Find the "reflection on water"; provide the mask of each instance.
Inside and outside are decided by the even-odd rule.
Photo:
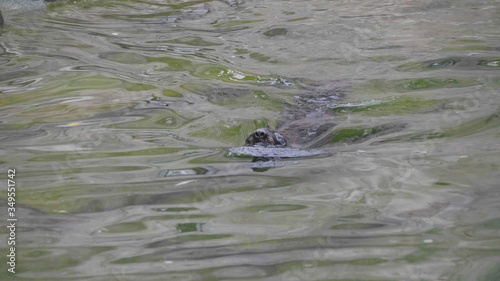
[[[490,1],[442,1],[382,3],[359,1],[166,1],[104,1],[82,0],[47,5],[28,0],[0,2],[5,21],[0,37],[0,164],[4,172],[9,166],[17,169],[18,264],[15,276],[2,269],[0,276],[20,280],[242,280],[500,280],[499,153],[499,103],[498,8]],[[240,146],[255,128],[267,126],[280,129],[296,148],[322,151],[321,156],[257,159],[232,155],[229,148]],[[6,264],[7,245],[2,243],[2,263]],[[4,228],[1,239],[5,242],[8,232]]]

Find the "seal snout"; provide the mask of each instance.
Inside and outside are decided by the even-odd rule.
[[[262,129],[256,129],[258,130],[254,131],[254,138],[258,140],[263,141],[267,139],[267,134],[266,130]]]

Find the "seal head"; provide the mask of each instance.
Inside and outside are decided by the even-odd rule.
[[[284,136],[277,132],[270,130],[266,128],[259,128],[247,137],[245,144],[247,146],[253,146],[257,145],[266,146],[278,146],[285,147],[287,146],[287,142]]]

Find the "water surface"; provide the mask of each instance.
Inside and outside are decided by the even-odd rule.
[[[1,1],[0,6],[6,22],[0,36],[0,162],[5,183],[9,166],[17,170],[18,262],[15,275],[6,272],[4,254],[1,277],[19,280],[492,280],[500,280],[500,200],[499,181],[500,29],[498,1],[274,1],[150,1],[84,0],[46,6],[36,2]],[[260,126],[280,127],[298,147],[326,150],[327,156],[277,160],[259,168],[252,159],[228,154],[230,147],[242,145],[247,135]],[[3,229],[1,251],[7,254],[7,230]],[[1,208],[2,218],[7,218],[6,208]]]

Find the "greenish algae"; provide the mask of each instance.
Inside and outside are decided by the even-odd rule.
[[[180,98],[184,96],[180,93],[174,90],[167,89],[162,91],[163,96],[173,97],[176,98]]]
[[[392,129],[391,126],[385,125],[382,125],[374,127],[362,127],[344,128],[335,130],[329,143],[359,142],[366,139],[372,136],[388,130]]]
[[[247,207],[241,210],[244,210],[242,211],[255,212],[281,212],[292,211],[301,210],[307,208],[307,207],[303,205],[291,204],[269,204],[265,205],[260,205]]]
[[[128,222],[116,224],[108,226],[106,226],[107,231],[113,233],[122,233],[139,232],[144,230],[147,229],[146,225],[142,222],[138,221],[136,222]]]
[[[190,72],[193,76],[204,78],[214,79],[221,80],[227,82],[241,82],[254,83],[263,82],[271,79],[262,78],[259,76],[251,73],[247,73],[234,69],[228,68],[224,66],[220,65],[203,65],[196,68],[194,71]]]
[[[450,183],[442,182],[436,182],[433,184],[437,185],[446,186],[452,185]]]
[[[468,45],[464,46],[459,46],[453,47],[455,46],[446,47],[442,48],[442,51],[486,51],[493,50],[493,48],[488,46],[482,45]]]
[[[330,229],[335,230],[352,230],[367,229],[371,229],[383,227],[385,226],[384,224],[368,223],[343,223],[345,224],[340,224],[330,227]]]
[[[214,23],[212,24],[213,26],[218,28],[225,27],[231,27],[236,26],[245,25],[253,23],[265,21],[261,19],[256,19],[258,20],[240,20],[230,21],[219,23]]]
[[[146,57],[149,63],[150,62],[160,62],[165,64],[169,67],[168,71],[187,71],[193,68],[193,62],[187,59],[185,59],[170,57],[165,56],[163,57]]]
[[[387,62],[392,62],[404,60],[405,58],[400,56],[392,55],[384,55],[382,56],[377,56],[367,57],[367,60],[380,63]]]
[[[100,212],[125,206],[129,206],[135,202],[144,202],[145,198],[154,198],[154,195],[147,195],[138,191],[146,188],[144,184],[125,184],[114,185],[106,184],[102,185],[98,184],[88,184],[84,185],[67,185],[41,190],[32,189],[19,195],[19,203],[36,209],[44,213],[83,213]],[[74,175],[57,174],[67,179],[71,179]],[[98,196],[89,196],[89,194],[101,194]],[[185,204],[189,204],[193,202],[185,202]],[[162,219],[162,216],[157,217]],[[190,218],[188,216],[183,218]],[[115,175],[120,176],[120,174]]]
[[[404,64],[397,66],[396,69],[396,70],[401,71],[407,71],[416,72],[432,70],[432,69],[427,66],[429,65],[424,62],[409,62]]]
[[[76,6],[85,9],[89,9],[89,8],[106,6],[107,5],[105,1],[95,0],[74,0],[70,1],[57,1],[47,2],[46,5],[49,10],[49,11],[53,11],[57,9],[57,8],[69,6]]]
[[[200,209],[193,207],[171,207],[169,208],[152,208],[153,211],[162,212],[182,212],[195,211]]]
[[[236,48],[232,51],[236,54],[239,55],[247,54],[250,52],[246,49]]]
[[[419,62],[412,62],[406,63],[395,68],[399,71],[404,71],[415,72],[428,71],[445,68],[445,67],[449,67],[454,65],[461,59],[457,58],[445,58],[441,59],[438,59],[429,61]]]
[[[176,227],[177,231],[181,233],[192,232],[202,232],[202,228],[204,224],[205,223],[178,223]]]
[[[455,44],[461,44],[468,43],[466,44],[475,43],[484,43],[484,41],[479,39],[465,38],[458,38],[460,39],[456,39],[450,43]]]
[[[382,100],[365,105],[362,103],[359,105],[344,105],[340,104],[332,110],[336,113],[341,114],[358,113],[369,116],[378,116],[397,115],[418,113],[428,111],[438,106],[442,102],[438,100],[428,99],[427,99],[405,95]]]
[[[454,87],[459,84],[458,80],[450,78],[445,79],[431,78],[423,78],[419,79],[416,79],[396,85],[397,88],[402,88],[406,90],[416,90],[434,88]]]
[[[164,261],[164,257],[160,257],[155,254],[147,254],[143,255],[135,256],[132,257],[122,258],[109,262],[112,264],[136,264],[150,262],[157,262],[161,260]]]
[[[240,155],[230,154],[231,155],[226,156],[231,158],[234,159],[253,159],[254,157],[255,156],[246,155],[242,155],[244,154]]]
[[[151,85],[140,83],[132,83],[126,80],[114,77],[110,77],[103,75],[98,74],[85,77],[81,77],[76,79],[70,80],[64,85],[64,89],[73,91],[80,90],[98,89],[100,90],[107,89],[111,89],[116,90],[116,88],[121,88],[126,90],[135,91],[141,89],[152,89],[157,88]]]
[[[181,44],[185,45],[202,47],[213,46],[219,46],[224,44],[222,43],[210,42],[205,40],[201,37],[197,36],[186,36],[174,39],[165,41],[157,41],[147,42],[150,43],[170,43]]]
[[[268,56],[266,56],[262,54],[257,53],[253,52],[255,53],[250,53],[249,57],[257,61],[262,62],[266,62],[271,58]]]
[[[159,242],[167,242],[167,241],[174,244],[179,243],[194,241],[200,241],[215,240],[229,238],[234,236],[230,234],[217,234],[209,235],[189,234],[191,235],[187,235],[179,236],[175,237],[161,241]],[[154,244],[150,244],[151,247]]]
[[[134,83],[136,84],[128,85],[124,88],[129,91],[143,91],[156,89],[156,86],[150,85],[151,84],[146,84]]]
[[[95,211],[104,211],[105,207],[97,207],[96,202],[108,200],[108,196],[103,194],[98,199],[92,198],[87,194],[100,194],[109,187],[106,185],[69,185],[41,190],[31,190],[20,195],[18,199],[20,204],[36,209],[44,213],[78,213],[85,209],[88,213],[88,207],[92,205],[95,207]],[[116,188],[116,190],[124,191],[124,190]],[[66,177],[66,175],[61,176]]]
[[[207,2],[212,2],[212,0],[195,0],[191,1],[168,1],[168,2],[164,4],[159,4],[157,1],[153,3],[156,5],[164,5],[176,10],[195,5],[200,4]]]
[[[269,37],[280,36],[286,35],[288,32],[288,30],[284,28],[276,28],[267,31],[263,33],[264,35]]]
[[[330,142],[335,143],[356,138],[360,138],[366,135],[367,135],[367,133],[366,129],[358,128],[343,128],[345,129],[340,129],[335,132]]]
[[[159,221],[178,220],[184,220],[198,218],[214,218],[214,215],[208,214],[169,214],[167,215],[150,216],[143,219],[145,221]]]
[[[492,59],[484,60],[480,61],[479,65],[492,68],[496,68],[500,67],[500,58],[496,58]]]
[[[289,22],[303,21],[309,19],[309,17],[298,17],[300,18],[296,18],[287,20]]]
[[[29,123],[0,123],[0,131],[5,130],[21,130],[30,128],[31,126],[35,124],[35,122],[31,122]]]
[[[98,153],[94,152],[90,153],[61,153],[50,155],[35,157],[28,160],[31,161],[40,162],[59,161],[70,161],[82,159],[87,159],[117,157],[124,157],[156,155],[167,154],[174,153],[182,150],[178,148],[166,148],[153,148],[140,150],[117,152],[102,152]]]

